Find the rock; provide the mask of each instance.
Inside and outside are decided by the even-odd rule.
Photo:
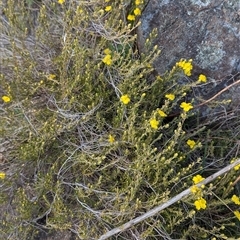
[[[160,74],[171,68],[180,58],[192,58],[199,72],[203,72],[212,78],[216,79],[220,79],[240,71],[240,0],[225,1],[215,0],[185,0],[179,1],[175,0],[169,1],[150,0],[143,13],[141,19],[142,23],[138,30],[138,38],[140,49],[143,49],[143,45],[150,32],[156,27],[158,30],[158,36],[154,43],[158,45],[162,52],[159,58],[155,63],[155,68]]]
[[[221,91],[225,87],[237,80],[237,76],[240,71],[240,0],[184,0],[180,1],[176,0],[149,0],[149,1],[141,16],[141,24],[137,31],[138,37],[138,45],[140,52],[144,50],[144,43],[154,28],[158,29],[158,35],[152,45],[158,45],[161,50],[161,54],[154,64],[154,67],[160,75],[174,66],[176,62],[182,58],[189,59],[193,59],[194,69],[192,79],[196,79],[199,74],[206,74],[210,83],[205,85],[205,89],[201,89],[200,94],[206,99],[213,96],[217,92]],[[235,92],[238,100],[240,95],[240,91]],[[228,92],[227,96],[231,95]]]

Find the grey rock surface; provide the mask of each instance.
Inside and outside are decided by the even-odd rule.
[[[240,71],[240,0],[180,0],[150,0],[142,14],[141,21],[141,25],[138,29],[138,42],[140,49],[143,49],[144,43],[149,34],[154,28],[158,28],[158,36],[153,43],[158,45],[162,52],[159,58],[155,63],[156,70],[161,74],[172,67],[178,59],[185,58],[187,59],[192,58],[198,73],[204,73],[214,79],[217,80],[221,79],[228,75],[235,74]]]
[[[161,54],[154,64],[155,69],[160,76],[172,68],[181,58],[189,59],[193,59],[194,70],[191,78],[196,80],[199,74],[205,74],[208,78],[208,83],[196,90],[191,96],[198,96],[206,100],[212,97],[229,85],[240,79],[240,0],[149,0],[149,1],[141,16],[141,24],[137,31],[138,39],[138,45],[140,52],[144,50],[144,43],[153,29],[157,28],[158,34],[152,45],[157,45],[161,50]],[[232,101],[230,108],[240,109],[240,88],[238,83],[222,93],[216,100],[226,100],[230,98]],[[203,105],[199,110],[203,116],[209,115],[212,110]],[[195,104],[200,104],[197,100]]]

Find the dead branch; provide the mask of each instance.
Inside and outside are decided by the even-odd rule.
[[[134,219],[133,219],[126,223],[109,231],[101,236],[98,240],[104,240],[120,232],[122,232],[126,230],[134,225],[143,221],[150,217],[151,217],[155,215],[159,212],[177,202],[190,194],[191,192],[190,190],[192,186],[190,187],[166,202],[150,210],[144,214]],[[200,187],[209,183],[213,181],[213,180],[226,173],[236,166],[240,164],[240,159],[238,159],[238,160],[231,164],[230,164],[219,171],[213,174],[196,185]]]

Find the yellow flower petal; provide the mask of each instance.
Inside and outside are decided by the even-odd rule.
[[[177,66],[183,69],[185,75],[187,76],[191,76],[191,71],[193,68],[192,63],[192,59],[188,60],[189,61],[182,59],[180,61],[176,63],[176,67]]]
[[[199,193],[197,192],[202,191],[195,185],[191,187],[190,190],[192,193]]]
[[[158,130],[159,121],[158,121],[155,119],[150,119],[150,124],[152,128],[156,130],[157,128]]]
[[[107,12],[112,10],[112,6],[106,6],[105,11],[107,11]]]
[[[134,21],[135,20],[135,16],[130,14],[127,16],[127,19],[130,21]]]
[[[12,99],[8,96],[2,96],[2,100],[6,103],[10,102],[11,100]]]
[[[143,3],[142,0],[135,0],[135,5],[139,5]]]
[[[234,168],[235,171],[236,169],[236,171],[240,169],[240,163],[238,166],[237,164]]]
[[[158,110],[159,115],[162,117],[167,117],[167,115],[164,111],[160,110]]]
[[[103,49],[105,50],[103,51],[106,55],[110,55],[111,54],[111,50],[109,48],[105,48],[107,49]]]
[[[234,214],[238,219],[240,222],[240,212],[238,211],[234,211]]]
[[[4,173],[6,172],[0,172],[0,179],[5,179],[6,174]]]
[[[141,10],[138,8],[137,7],[134,11],[134,13],[136,16],[141,15]]]
[[[83,9],[82,8],[78,6],[76,10],[76,13],[79,14],[83,13]]]
[[[62,5],[64,2],[65,4],[65,0],[58,0],[58,3]]]
[[[182,102],[180,106],[185,112],[188,112],[189,110],[193,108],[193,107],[191,103]]]
[[[240,198],[235,195],[233,195],[231,199],[235,204],[240,205]]]
[[[197,210],[204,209],[206,209],[206,200],[202,198],[199,199],[194,202],[194,204]]]
[[[187,141],[187,144],[192,150],[196,144],[197,143],[193,140],[188,139],[190,140]]]
[[[120,99],[121,102],[126,105],[130,102],[130,99],[128,95],[126,94],[124,95],[122,95]]]
[[[175,99],[175,95],[173,94],[166,94],[165,97],[170,100],[173,101]]]
[[[114,135],[113,137],[110,133],[108,140],[110,143],[116,142],[115,141]]]
[[[203,83],[207,82],[207,77],[205,76],[206,75],[200,74],[198,78],[199,83],[200,82],[204,82]]]
[[[204,179],[201,175],[198,175],[194,176],[192,180],[193,180],[194,184],[197,184],[205,179],[205,177]]]
[[[52,80],[57,76],[54,74],[50,74],[46,77],[50,80]]]
[[[110,54],[108,54],[101,60],[107,65],[111,65],[112,63],[112,59]]]

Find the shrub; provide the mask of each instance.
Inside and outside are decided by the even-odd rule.
[[[0,85],[2,89],[1,120],[0,135],[4,156],[1,184],[3,188],[1,197],[3,230],[1,234],[4,238],[15,239],[34,239],[45,231],[49,235],[57,231],[71,231],[75,239],[97,239],[107,231],[128,221],[167,201],[193,184],[192,179],[197,174],[207,177],[228,164],[233,157],[237,157],[238,151],[232,145],[238,138],[229,127],[229,117],[225,118],[225,124],[218,128],[215,122],[196,124],[197,120],[194,109],[194,99],[190,99],[186,96],[189,91],[200,84],[198,80],[191,77],[191,71],[194,66],[194,61],[182,59],[170,70],[161,76],[154,75],[153,62],[160,53],[157,46],[153,47],[150,42],[156,35],[155,30],[149,37],[145,45],[145,53],[139,53],[136,44],[136,28],[139,23],[138,18],[146,3],[135,1],[128,4],[116,1],[38,1],[18,2],[10,0],[1,3],[4,8],[1,18],[1,56],[3,60],[1,68]],[[236,204],[231,199],[233,194],[239,195],[236,170],[232,170],[222,178],[215,181],[200,191],[199,196],[193,194],[164,210],[157,215],[138,224],[120,234],[118,238],[135,239],[226,239],[230,237],[239,237],[239,224]],[[178,84],[181,78],[189,80],[186,84]],[[217,129],[211,129],[213,123]]]

